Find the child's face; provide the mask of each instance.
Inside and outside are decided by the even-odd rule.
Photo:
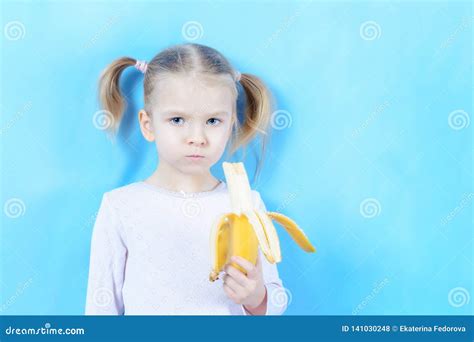
[[[209,82],[202,79],[189,76],[172,76],[158,82],[155,88],[152,107],[153,119],[149,124],[148,132],[146,132],[146,116],[140,115],[140,121],[142,125],[142,131],[149,142],[155,139],[160,163],[165,162],[183,173],[192,174],[209,172],[209,168],[221,158],[231,133],[234,114],[234,110],[236,98],[230,87],[220,82]],[[200,158],[189,157],[192,155],[200,155]],[[230,77],[226,82],[232,83]]]

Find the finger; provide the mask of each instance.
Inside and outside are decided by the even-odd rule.
[[[232,300],[236,301],[237,295],[234,290],[227,285],[225,283],[223,287],[225,292]]]
[[[259,271],[260,270],[262,269],[262,259],[260,253],[260,251],[257,255],[257,258],[256,267]]]
[[[225,285],[224,286],[224,290],[228,297],[235,303],[239,303],[239,298],[237,294],[229,286]]]
[[[247,274],[248,278],[253,279],[255,279],[259,276],[257,275],[263,271],[260,270],[262,270],[260,254],[258,252],[257,254],[256,265],[254,266],[252,271],[251,271]]]
[[[255,270],[255,265],[254,265],[249,261],[241,257],[237,256],[233,256],[231,260],[235,262],[245,269],[248,275],[251,274],[253,275]]]
[[[233,266],[231,265],[230,265],[226,267],[226,273],[228,274],[241,285],[243,286],[247,285],[248,281],[248,279],[246,275],[244,274],[239,270]]]
[[[241,293],[245,291],[244,287],[237,283],[235,279],[232,278],[232,276],[228,275],[225,280],[225,284],[230,287],[233,291],[237,293]]]

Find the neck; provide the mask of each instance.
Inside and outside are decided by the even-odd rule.
[[[214,177],[210,172],[210,170],[204,173],[194,174],[183,173],[165,162],[160,162],[157,168],[154,172],[145,182],[149,183],[168,190],[177,192],[182,191],[190,193],[209,191],[213,190],[219,183],[219,180]]]

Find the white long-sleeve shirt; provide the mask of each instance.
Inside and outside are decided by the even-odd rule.
[[[226,294],[223,288],[222,273],[215,282],[209,282],[209,274],[211,270],[210,239],[211,226],[224,214],[232,211],[227,185],[222,181],[214,190],[188,194],[171,191],[140,181],[104,193],[93,230],[91,245],[89,276],[85,311],[85,315],[250,315],[242,305],[235,304]],[[268,262],[259,248],[265,286],[267,290],[267,308],[266,315],[280,315],[286,310],[287,301],[282,299],[286,294],[276,266]],[[252,189],[252,199],[256,208],[267,211],[258,191]]]

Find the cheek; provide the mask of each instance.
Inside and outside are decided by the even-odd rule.
[[[230,133],[228,127],[220,129],[212,135],[212,144],[216,147],[220,147],[224,148],[226,143],[230,136]]]
[[[223,153],[224,153],[227,143],[229,139],[230,135],[226,130],[222,130],[219,134],[215,134],[212,140],[210,143],[212,147],[212,163],[214,163],[218,160],[219,160]]]
[[[168,154],[172,154],[178,145],[177,142],[179,138],[176,133],[169,129],[166,129],[166,127],[157,127],[155,135],[155,140],[158,151],[164,155]]]

